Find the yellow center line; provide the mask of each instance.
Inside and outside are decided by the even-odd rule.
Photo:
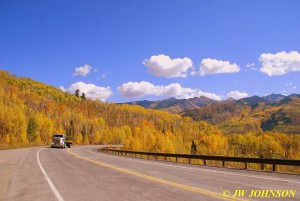
[[[118,167],[108,164],[90,159],[79,155],[72,152],[71,149],[67,149],[67,152],[72,155],[81,159],[97,164],[101,166],[116,170],[127,174],[136,176],[142,178],[160,183],[165,184],[183,189],[198,193],[215,197],[220,198],[226,200],[235,200],[242,201],[243,199],[236,198],[232,197],[228,197],[221,194],[209,191],[194,187],[189,186],[174,182],[158,178],[146,175],[132,171]]]

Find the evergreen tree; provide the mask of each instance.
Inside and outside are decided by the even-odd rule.
[[[75,96],[78,97],[79,97],[80,90],[78,88],[75,92]]]
[[[34,118],[30,118],[28,123],[27,130],[27,137],[29,141],[29,142],[33,142],[37,137],[38,133],[37,132],[37,128],[38,126],[36,120]]]
[[[196,154],[197,152],[197,146],[194,140],[192,140],[191,150],[191,154]]]
[[[82,98],[84,100],[86,100],[86,96],[85,93],[82,93],[81,99]]]

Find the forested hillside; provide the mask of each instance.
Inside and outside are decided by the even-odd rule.
[[[124,144],[124,149],[133,150],[178,153],[191,153],[191,146],[193,140],[196,146],[192,150],[199,154],[218,155],[287,158],[293,159],[299,158],[300,142],[300,136],[293,134],[288,135],[277,132],[264,132],[261,128],[254,132],[228,134],[224,135],[219,128],[203,121],[193,121],[192,118],[156,110],[146,109],[140,106],[120,105],[87,99],[79,94],[75,95],[64,92],[54,87],[30,79],[9,74],[8,72],[0,71],[0,148],[7,148],[19,145],[50,145],[51,137],[54,133],[65,133],[70,141],[76,144]],[[236,118],[241,118],[242,113],[248,113],[243,109],[241,114],[238,110]],[[297,104],[293,99],[292,104]],[[273,113],[269,113],[271,118]],[[279,116],[276,112],[275,117]]]
[[[219,102],[200,109],[193,110],[183,113],[184,116],[188,116],[197,121],[205,121],[219,127],[224,134],[230,134],[237,133],[244,134],[250,132],[273,131],[288,134],[300,134],[300,97],[297,95],[291,95],[291,96],[279,99],[279,100],[272,103],[263,102],[253,102],[253,97],[245,99],[245,101],[241,100],[236,102]],[[258,100],[263,99],[254,98]]]
[[[189,118],[183,118],[179,115],[176,115],[165,112],[147,109],[139,106],[120,105],[87,99],[67,93],[48,85],[23,77],[17,77],[6,72],[0,71],[0,125],[1,147],[17,144],[49,145],[51,141],[51,136],[55,133],[63,133],[67,134],[68,138],[76,144],[124,144],[126,149],[155,151],[188,153],[190,149],[192,139],[199,135],[216,135],[221,139],[225,140],[220,131],[215,127],[204,122],[194,122]],[[225,154],[224,149],[220,149],[220,154]]]

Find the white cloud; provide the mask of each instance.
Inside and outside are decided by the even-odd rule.
[[[139,82],[130,82],[126,83],[119,87],[118,86],[118,90],[124,97],[129,98],[140,97],[149,95],[160,96],[174,97],[182,99],[185,98],[189,98],[196,97],[205,96],[209,98],[217,100],[221,100],[221,98],[215,94],[214,93],[204,92],[198,89],[184,88],[178,83],[173,83],[169,85],[165,86],[162,86],[154,85],[151,83],[143,81]]]
[[[144,59],[143,64],[148,68],[148,72],[160,77],[160,76],[169,78],[178,77],[183,77],[183,78],[187,77],[187,73],[189,69],[193,69],[193,64],[191,59],[186,57],[182,58],[178,58],[172,59],[168,56],[161,54],[162,55],[155,56],[151,56],[150,59]]]
[[[253,63],[247,63],[246,67],[249,68],[251,68],[255,66],[255,64]]]
[[[250,96],[246,93],[245,92],[233,91],[232,91],[230,92],[226,95],[230,98],[236,99],[236,100]]]
[[[118,90],[122,95],[123,96],[127,98],[139,97],[157,93],[159,87],[152,84],[148,82],[143,81],[141,82],[130,82],[126,83],[121,86],[117,88]]]
[[[75,73],[74,71],[73,76],[82,75],[80,76],[85,76],[90,73],[90,72],[92,68],[90,65],[86,64],[86,65],[75,68]]]
[[[198,75],[198,72],[194,70],[189,74],[193,76],[195,75]]]
[[[285,85],[286,86],[292,86],[294,85],[290,82]]]
[[[112,91],[111,91],[110,87],[103,87],[97,86],[93,84],[88,84],[81,82],[77,82],[73,84],[66,90],[69,92],[73,94],[74,94],[77,89],[81,90],[80,91],[80,94],[84,92],[87,98],[89,98],[94,99],[92,100],[98,99],[102,101],[106,101],[106,99],[112,95]]]
[[[64,92],[68,91],[62,86],[61,86],[58,88]]]
[[[257,68],[256,68],[254,63],[247,63],[246,67],[252,70],[257,70]]]
[[[297,89],[297,86],[290,82],[284,85],[287,87],[289,87],[293,89]]]
[[[182,99],[187,99],[195,97],[199,97],[204,96],[211,99],[217,100],[221,100],[221,97],[213,93],[208,92],[204,92],[200,90],[196,89],[191,89],[194,90],[190,93],[182,94],[183,95],[176,97]]]
[[[208,58],[201,60],[200,69],[200,75],[203,76],[210,74],[229,73],[233,73],[241,71],[238,65],[234,63],[230,63],[229,61],[225,61]]]
[[[277,75],[283,75],[293,71],[300,71],[300,53],[296,51],[286,52],[283,51],[275,54],[268,53],[264,53],[260,55],[259,60],[262,64],[262,68],[260,68],[260,71],[270,76]]]

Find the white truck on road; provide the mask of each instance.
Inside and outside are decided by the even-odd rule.
[[[66,142],[65,144],[66,138],[64,134],[56,134],[54,135],[53,136],[51,146],[51,148],[60,148],[64,149],[66,146]]]

